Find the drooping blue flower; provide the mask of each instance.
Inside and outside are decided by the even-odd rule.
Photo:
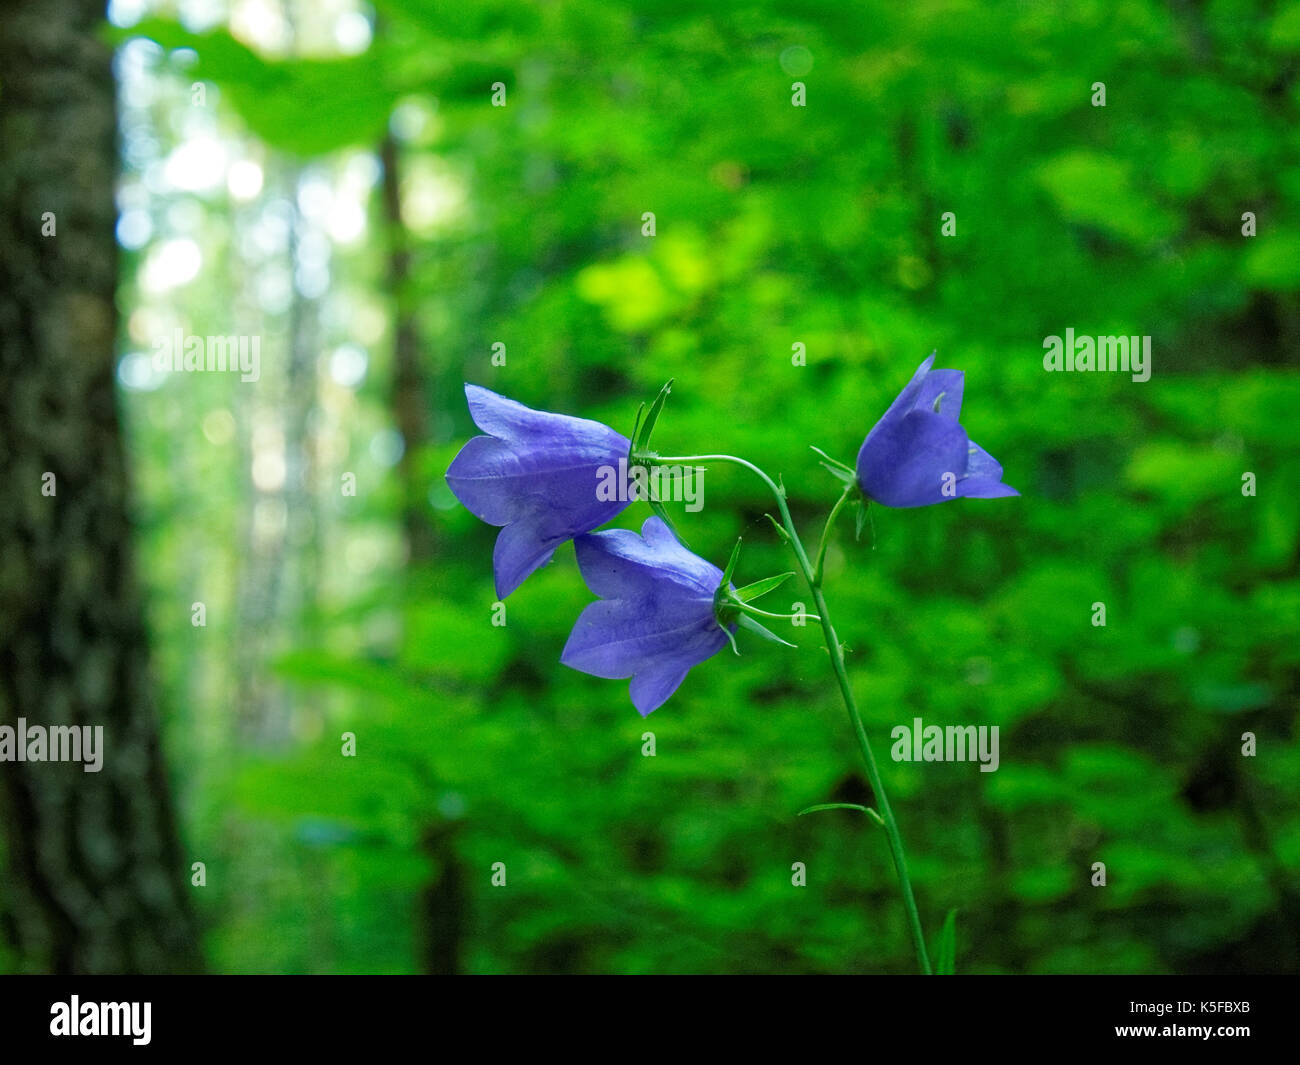
[[[868,434],[856,459],[857,484],[869,499],[891,507],[915,507],[939,503],[960,497],[989,498],[1020,495],[1015,489],[1001,482],[1003,467],[986,451],[971,440],[959,422],[965,374],[952,369],[931,369],[936,358],[933,354],[922,363],[911,380]]]
[[[488,435],[473,437],[459,452],[446,472],[447,485],[463,505],[483,521],[502,528],[494,549],[495,586],[499,600],[508,596],[534,571],[549,561],[559,544],[610,521],[629,505],[628,500],[598,498],[601,467],[614,466],[627,457],[631,441],[600,422],[534,410],[477,385],[464,385],[469,408],[476,425]]]
[[[606,679],[631,679],[631,701],[642,716],[648,716],[672,695],[692,667],[707,659],[727,645],[728,637],[715,616],[715,597],[722,580],[722,571],[683,547],[660,517],[649,517],[638,535],[630,530],[612,530],[581,536],[575,540],[577,559],[587,586],[602,599],[587,606],[576,622],[560,660],[572,668]]]

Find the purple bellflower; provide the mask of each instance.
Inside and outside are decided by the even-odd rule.
[[[597,495],[600,467],[615,466],[628,455],[631,441],[600,422],[534,410],[477,385],[464,385],[469,409],[476,425],[488,435],[472,437],[459,452],[446,472],[447,484],[460,502],[485,523],[502,527],[494,548],[494,573],[497,598],[505,599],[533,572],[549,561],[560,544],[610,521],[629,505],[629,500],[600,500]]]
[[[639,535],[630,530],[617,529],[580,536],[575,541],[577,559],[586,584],[601,599],[587,606],[576,622],[560,660],[574,669],[607,679],[631,679],[630,696],[643,718],[663,704],[676,690],[691,668],[725,648],[730,638],[717,619],[714,602],[724,576],[721,570],[684,548],[660,517],[647,518]]]
[[[960,497],[989,498],[1020,495],[1015,489],[1001,482],[1003,468],[989,453],[971,440],[959,422],[964,383],[964,372],[950,369],[931,369],[935,360],[933,353],[921,366],[867,436],[856,459],[857,484],[869,499],[890,507],[920,507]]]

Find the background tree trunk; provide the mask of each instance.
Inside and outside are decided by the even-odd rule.
[[[0,817],[6,837],[6,922],[24,967],[62,972],[187,971],[200,966],[197,932],[188,896],[188,864],[180,851],[148,672],[146,638],[132,559],[125,458],[114,393],[116,252],[114,191],[116,175],[115,106],[110,49],[98,39],[103,0],[20,0],[8,5],[0,25],[0,455],[6,493],[0,512],[0,724],[103,725],[104,763],[97,774],[71,763],[0,762]],[[54,213],[55,235],[41,235],[45,211]],[[55,495],[41,493],[44,474],[54,474]],[[177,604],[177,624],[188,624],[187,604]]]
[[[383,202],[388,242],[388,283],[395,311],[392,404],[397,427],[402,436],[404,445],[398,468],[402,489],[401,517],[408,551],[408,571],[415,571],[430,562],[436,551],[435,532],[429,519],[428,488],[418,462],[420,451],[428,442],[429,404],[426,383],[420,360],[420,343],[411,291],[411,256],[408,237],[401,214],[399,146],[390,130],[381,143],[380,154],[383,171]]]
[[[405,446],[397,469],[402,487],[401,520],[407,548],[402,595],[405,604],[412,600],[414,580],[425,579],[436,558],[438,543],[429,514],[427,475],[418,459],[429,441],[429,390],[420,356],[421,345],[410,288],[412,259],[401,207],[400,147],[391,130],[385,133],[379,152],[383,170],[383,202],[388,244],[388,284],[395,313],[391,402],[395,421]],[[424,972],[435,974],[458,974],[462,968],[463,940],[469,924],[468,874],[456,846],[464,823],[453,819],[435,819],[422,828],[422,846],[437,871],[436,878],[421,891],[420,963]]]

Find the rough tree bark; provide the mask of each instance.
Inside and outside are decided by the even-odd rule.
[[[75,763],[0,762],[0,817],[6,837],[6,926],[25,968],[70,972],[192,971],[201,964],[184,860],[180,850],[148,672],[146,640],[131,551],[125,459],[114,393],[116,251],[114,191],[116,175],[115,106],[110,50],[98,39],[104,0],[11,0],[0,20],[0,463],[6,495],[0,509],[0,724],[103,725],[103,770],[91,774]],[[54,495],[41,491],[46,473],[54,475]]]

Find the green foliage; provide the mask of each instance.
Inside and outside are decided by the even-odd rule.
[[[176,483],[176,438],[139,396],[129,402],[163,672],[183,761],[190,836],[216,873],[205,906],[215,967],[243,971],[395,971],[426,968],[438,914],[454,913],[463,969],[478,972],[911,972],[911,946],[879,829],[815,626],[778,626],[794,650],[749,640],[695,669],[673,700],[643,722],[618,683],[574,673],[557,662],[571,624],[589,599],[568,546],[509,599],[505,626],[492,625],[491,530],[455,506],[439,475],[473,431],[460,389],[468,379],[540,408],[600,419],[631,435],[639,404],[672,377],[672,400],[641,423],[661,454],[737,453],[780,475],[808,543],[841,489],[808,446],[850,465],[864,435],[925,355],[967,372],[962,424],[1001,462],[1023,498],[871,513],[857,543],[843,520],[826,556],[826,584],[854,686],[899,817],[938,972],[956,970],[955,906],[962,910],[962,972],[1282,971],[1300,966],[1300,753],[1295,735],[1300,664],[1300,374],[1300,184],[1295,173],[1297,4],[754,3],[735,8],[581,0],[460,4],[383,0],[371,51],[348,60],[264,59],[222,31],[196,35],[159,21],[128,32],[199,53],[193,75],[216,83],[242,125],[274,151],[306,156],[377,142],[393,105],[424,102],[437,120],[401,144],[408,175],[437,171],[465,192],[465,211],[406,239],[433,434],[412,457],[434,506],[436,558],[403,571],[396,467],[367,471],[372,487],[321,517],[338,544],[383,546],[383,564],[359,576],[337,544],[321,566],[319,594],[262,663],[297,722],[275,745],[229,736],[222,698],[198,679],[231,665],[173,617],[195,542],[218,575],[241,562],[222,542],[252,490],[205,474],[205,497]],[[702,512],[666,509],[694,550],[720,564],[744,535],[746,581],[790,569],[762,486],[744,470],[710,467]],[[889,729],[913,720],[1001,727],[1001,767],[888,761]],[[1042,339],[1070,327],[1082,334],[1152,335],[1152,378],[1043,372]],[[389,330],[343,432],[356,461],[388,418]],[[342,269],[348,284],[376,286],[386,254],[378,232]],[[774,613],[814,608],[794,580],[763,600]],[[179,400],[194,421],[215,401],[195,388]],[[797,45],[813,58],[798,79],[782,70]],[[808,107],[791,107],[791,81],[807,83]],[[638,503],[617,524],[638,528],[649,510]],[[1259,236],[1242,236],[1242,212],[1258,214]],[[1107,83],[1107,107],[1090,106],[1093,82]],[[342,732],[356,733],[357,757],[340,756]],[[1107,863],[1107,887],[1091,886],[1092,863]],[[791,886],[791,863],[806,863],[807,887]],[[506,367],[490,363],[494,341],[508,344]],[[490,106],[495,81],[507,85],[507,107]],[[220,630],[231,647],[260,633]]]
[[[111,35],[119,41],[139,36],[146,37],[169,49],[191,49],[200,57],[192,72],[195,80],[215,82],[227,95],[251,131],[269,145],[295,155],[310,156],[357,144],[373,144],[382,133],[400,90],[390,83],[378,53],[369,52],[358,57],[335,60],[268,61],[224,31],[195,34],[163,19],[149,19],[127,30],[117,31]]]

